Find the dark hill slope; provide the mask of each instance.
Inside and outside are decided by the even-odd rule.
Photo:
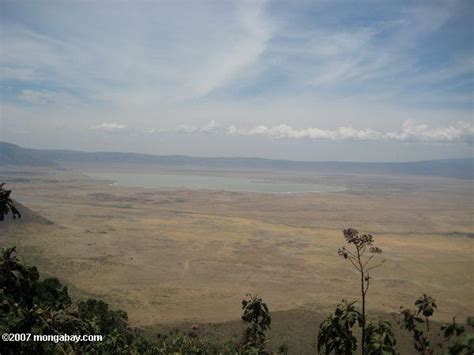
[[[37,166],[55,166],[54,162],[44,157],[39,156],[30,150],[21,147],[10,143],[0,142],[0,165],[14,165]]]
[[[6,215],[4,220],[0,222],[0,231],[15,225],[24,225],[28,224],[43,225],[53,225],[54,223],[20,203],[14,200],[14,204],[21,214],[21,218],[13,219],[11,212]]]

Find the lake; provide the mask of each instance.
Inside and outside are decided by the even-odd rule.
[[[108,180],[113,181],[115,186],[153,188],[174,189],[202,189],[223,190],[241,192],[274,193],[294,193],[317,192],[336,192],[345,190],[345,187],[337,186],[331,186],[326,184],[306,183],[302,183],[279,180],[264,179],[235,176],[224,176],[188,174],[148,173],[96,173],[86,172],[88,176],[95,179]]]

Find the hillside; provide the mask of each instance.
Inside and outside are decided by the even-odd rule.
[[[327,162],[295,161],[257,158],[228,157],[195,157],[176,155],[156,155],[132,153],[108,152],[86,152],[66,150],[45,150],[24,148],[10,143],[0,142],[0,165],[20,165],[49,166],[73,164],[141,164],[174,167],[183,167],[225,169],[248,169],[294,171],[329,173],[356,174],[360,173],[371,174],[381,174],[437,176],[465,179],[474,179],[474,158],[434,160],[412,162],[335,162],[331,161]]]
[[[6,215],[4,220],[0,225],[0,230],[4,230],[15,224],[20,225],[30,224],[41,225],[51,225],[54,223],[39,214],[33,211],[27,207],[15,200],[15,205],[22,217],[20,218],[13,219],[12,214],[10,213]]]
[[[4,142],[0,142],[0,166],[5,165],[17,165],[40,166],[53,166],[56,164],[54,162],[37,154],[33,151],[29,149],[26,149],[16,145]]]

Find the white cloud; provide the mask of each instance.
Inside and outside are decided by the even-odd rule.
[[[203,68],[205,70],[195,71],[194,69],[189,73],[192,81],[189,85],[193,88],[196,96],[204,96],[217,89],[224,87],[241,75],[245,75],[248,68],[257,63],[260,56],[265,52],[267,43],[271,38],[273,31],[273,26],[265,16],[264,11],[265,1],[239,1],[237,7],[237,21],[238,34],[231,36],[225,45],[219,43],[217,48],[214,48],[208,55],[206,59],[207,62]]]
[[[303,140],[334,142],[334,150],[342,149],[338,141],[447,142],[472,142],[472,96],[470,90],[474,69],[471,52],[460,42],[469,35],[461,25],[443,32],[448,21],[464,20],[472,6],[454,1],[399,5],[387,4],[374,9],[371,1],[363,1],[355,7],[323,1],[315,2],[275,2],[237,0],[224,2],[206,1],[181,4],[172,1],[144,2],[139,6],[124,2],[116,3],[112,12],[109,4],[102,2],[7,3],[0,17],[3,22],[1,40],[0,77],[4,82],[0,116],[13,120],[22,129],[41,123],[41,129],[31,129],[35,142],[50,140],[50,145],[68,147],[71,141],[83,138],[82,150],[94,145],[101,150],[109,144],[99,132],[117,132],[108,136],[120,150],[130,149],[123,137],[140,136],[135,149],[153,149],[162,153],[160,138],[173,140],[176,150],[189,155],[197,152],[189,134],[214,134],[233,139],[209,139],[198,148],[207,156],[230,147],[236,150],[234,142],[261,141],[238,138],[246,136],[300,141],[296,144],[285,142],[280,147],[299,146],[292,154],[295,159],[310,154]],[[465,154],[466,146],[451,144],[449,155]],[[401,127],[400,117],[409,117],[427,125],[410,122]],[[268,147],[255,147],[254,155],[267,155]],[[285,147],[271,154],[290,154]],[[368,148],[360,153],[371,157],[374,153]],[[370,18],[358,16],[368,11],[374,14]],[[60,128],[62,135],[54,134]],[[447,54],[433,57],[435,53]]]
[[[178,132],[187,134],[208,132],[220,133],[233,136],[259,136],[277,139],[297,139],[330,140],[334,141],[341,140],[376,141],[391,141],[414,142],[439,143],[448,143],[463,142],[471,144],[474,142],[474,125],[470,123],[461,121],[455,124],[444,127],[430,127],[425,124],[418,124],[413,121],[406,121],[402,126],[401,131],[393,132],[384,132],[371,129],[357,129],[350,126],[343,126],[333,129],[324,129],[313,127],[298,129],[285,124],[274,126],[259,125],[248,129],[239,128],[232,124],[225,129],[214,121],[211,122],[202,127],[191,126],[181,126],[176,129]]]
[[[120,131],[126,129],[128,126],[124,124],[118,123],[101,123],[101,124],[94,126],[90,127],[90,129],[97,130],[112,132],[116,131]]]
[[[77,104],[77,99],[71,95],[67,93],[51,91],[44,90],[40,90],[42,91],[26,89],[22,90],[18,96],[19,100],[27,103],[33,105],[44,105],[49,104],[62,105],[64,106],[73,104]]]
[[[270,127],[262,125],[246,130],[238,129],[233,126],[228,130],[228,134],[235,135],[252,135],[265,136],[280,139],[284,138],[291,139],[309,139],[332,140],[346,140],[350,139],[359,140],[378,140],[384,137],[382,133],[369,129],[358,129],[348,126],[342,126],[332,130],[324,129],[313,127],[300,129],[296,129],[285,124],[276,126]]]
[[[189,125],[187,125],[183,124],[177,127],[175,131],[179,133],[210,133],[217,132],[221,127],[221,125],[217,122],[215,120],[211,120],[211,121],[204,125],[205,126],[200,127]]]
[[[209,123],[202,127],[200,129],[201,132],[212,132],[218,130],[220,126],[221,125],[214,120],[211,120]]]
[[[204,96],[227,85],[247,74],[266,49],[266,43],[272,36],[272,27],[265,13],[265,1],[239,1],[222,4],[212,3],[187,4],[186,22],[177,20],[182,17],[183,6],[170,3],[150,3],[143,6],[148,11],[140,11],[125,3],[116,5],[121,10],[110,12],[106,4],[76,4],[52,6],[42,6],[30,5],[29,10],[39,12],[33,20],[50,28],[57,28],[60,32],[35,30],[38,24],[30,26],[20,22],[6,24],[2,29],[2,53],[0,79],[53,83],[57,86],[70,88],[87,93],[90,97],[102,99],[114,105],[141,103],[145,101],[167,100],[176,101]],[[102,20],[107,13],[107,21]],[[124,29],[123,22],[128,24]]]
[[[403,124],[401,133],[394,132],[385,134],[385,138],[402,141],[425,142],[464,142],[472,144],[474,141],[474,124],[460,121],[455,124],[445,127],[441,127],[431,128],[424,124],[417,124],[413,121],[407,121]]]
[[[24,90],[19,94],[19,99],[28,103],[33,104],[42,104],[46,103],[50,100],[51,94],[51,93],[40,92],[31,90]]]
[[[195,126],[186,125],[182,124],[184,125],[180,125],[176,128],[176,132],[181,133],[189,134],[191,133],[195,133],[199,131],[199,129]]]
[[[360,81],[372,78],[376,76],[386,75],[392,61],[391,57],[384,51],[376,47],[374,43],[380,30],[375,28],[359,28],[350,32],[346,31],[339,31],[317,34],[311,41],[309,48],[309,52],[313,56],[313,60],[317,63],[315,76],[310,80],[310,84],[317,87],[326,85],[339,84],[356,79]]]

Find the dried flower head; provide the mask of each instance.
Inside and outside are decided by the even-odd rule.
[[[371,253],[375,253],[378,254],[382,253],[382,249],[381,249],[378,247],[371,247],[370,250]]]
[[[357,230],[353,228],[348,228],[350,229],[344,229],[343,232],[344,236],[346,240],[349,244],[353,244],[359,247],[369,246],[373,244],[374,240],[373,241],[373,236],[370,234],[360,234]]]

